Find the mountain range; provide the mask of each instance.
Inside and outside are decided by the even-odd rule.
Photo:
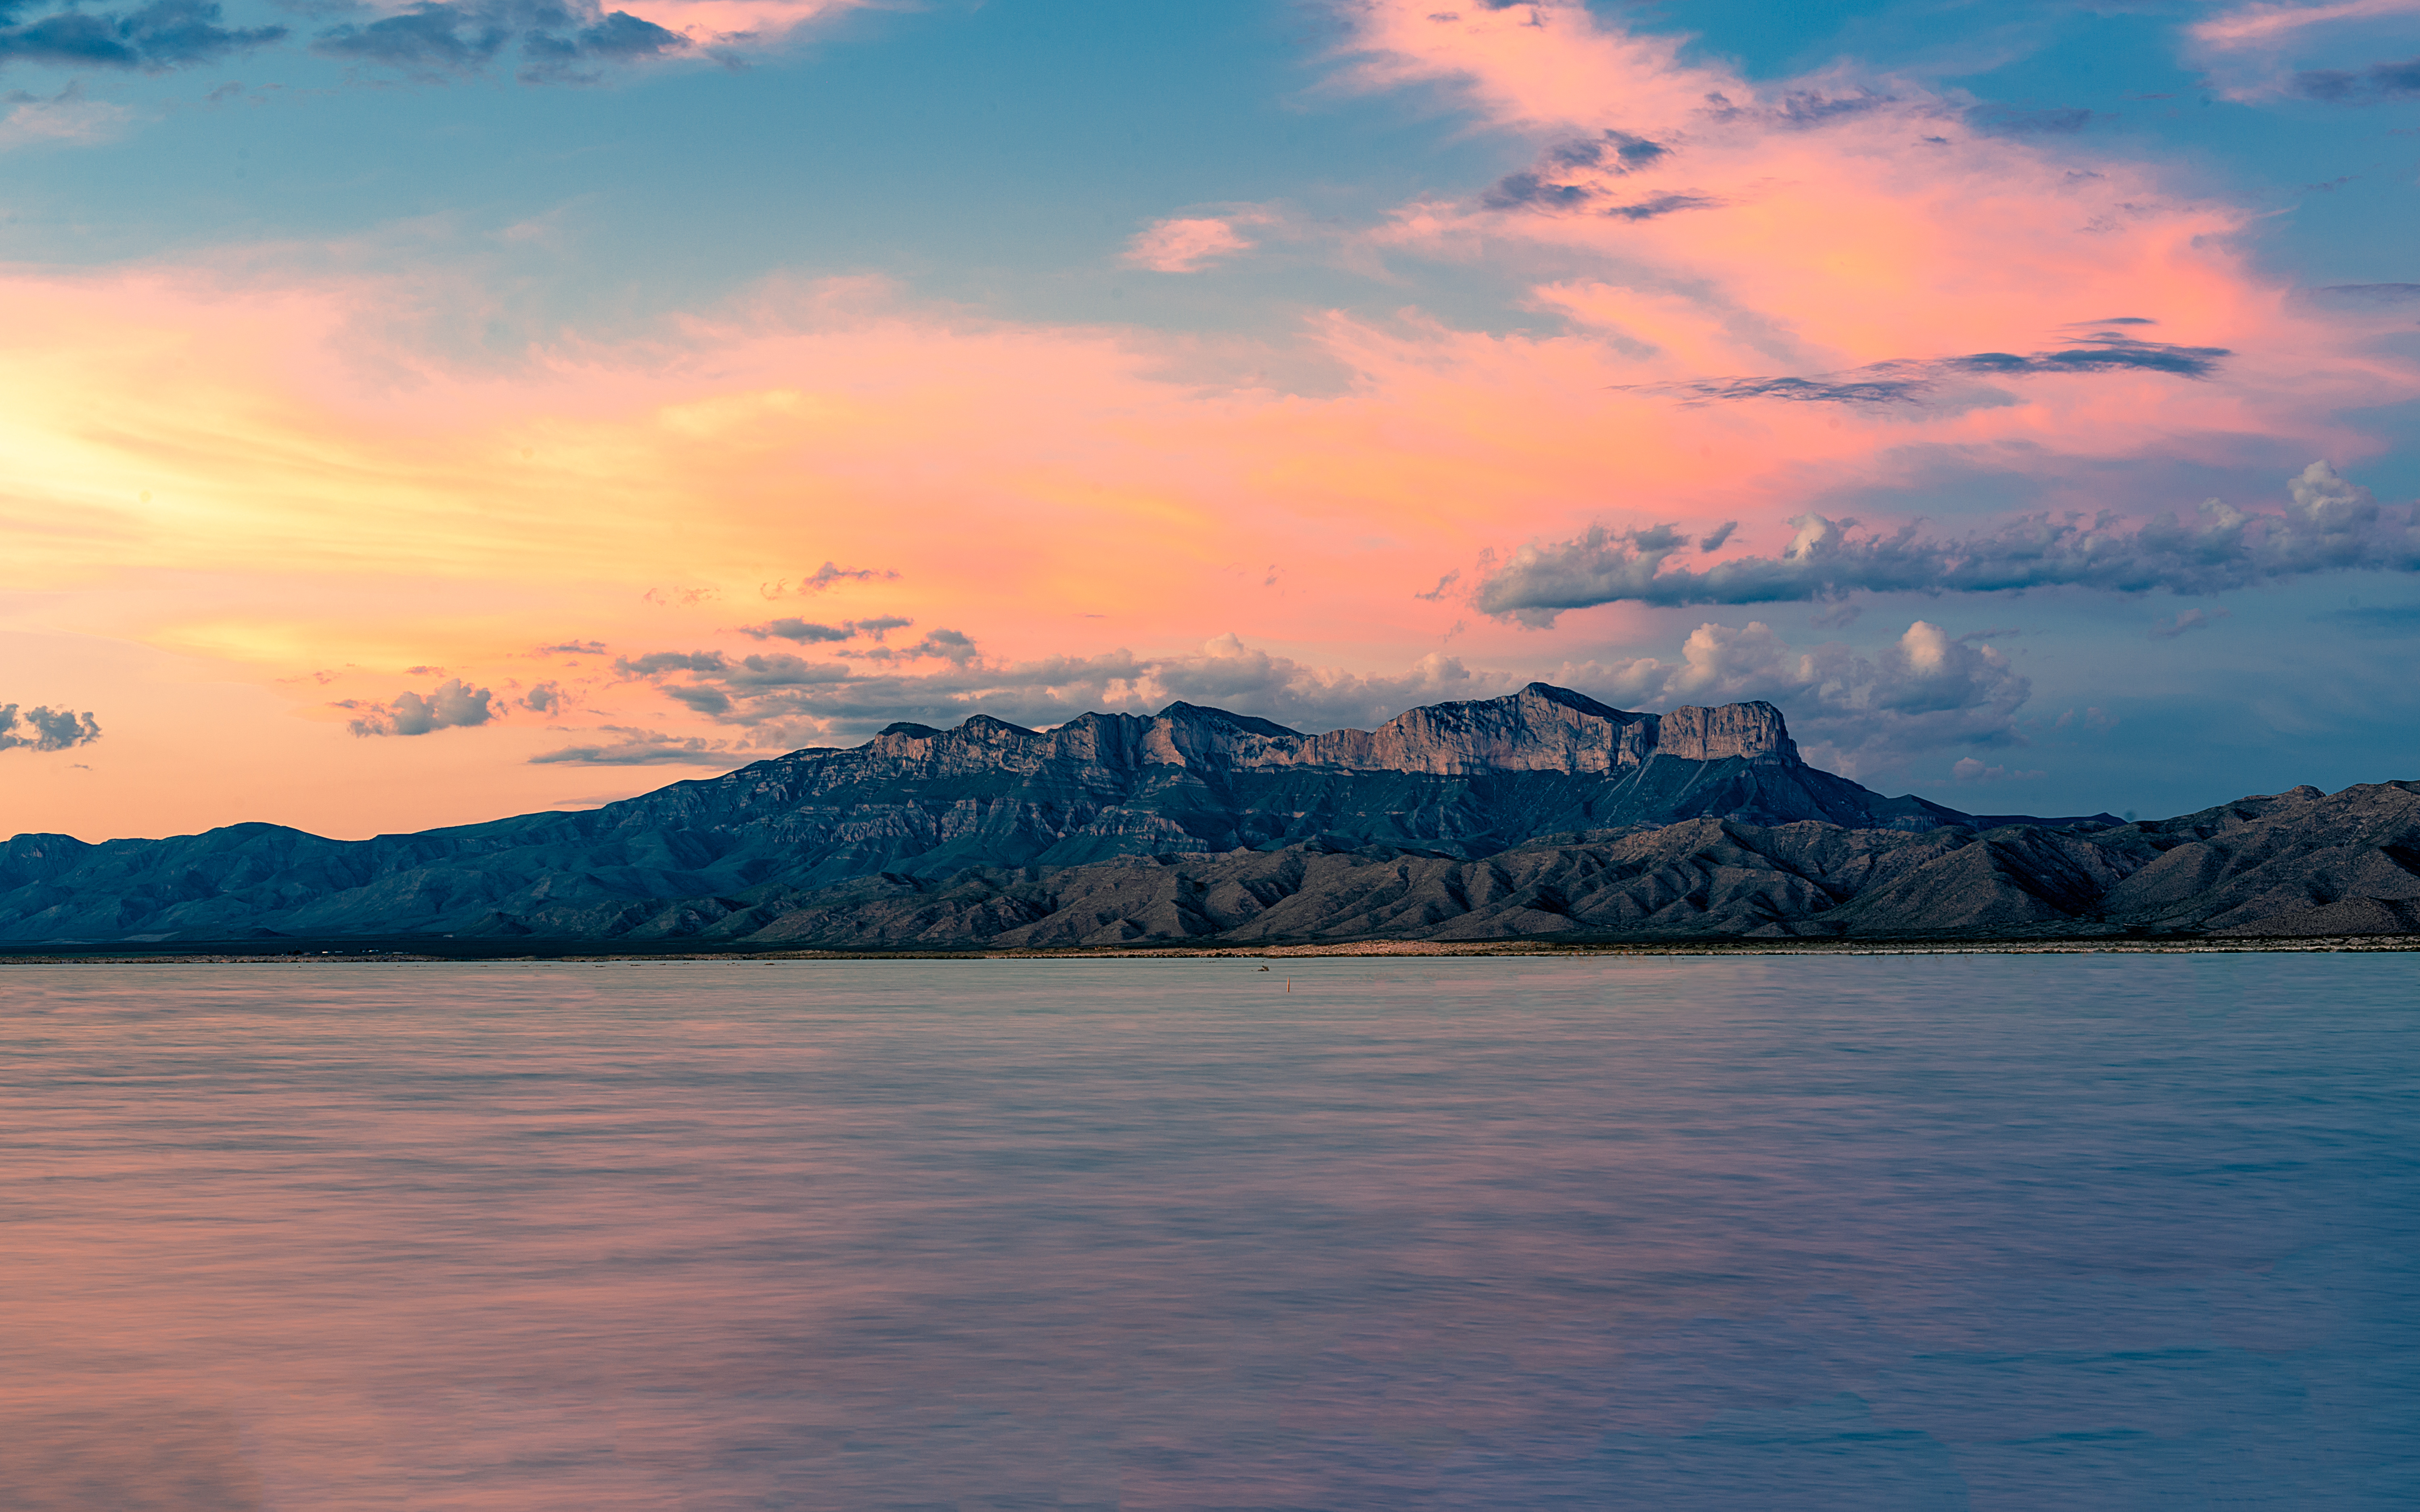
[[[855,748],[813,748],[602,807],[347,842],[258,823],[171,839],[86,842],[60,835],[18,835],[0,847],[0,941],[22,947],[451,936],[860,950],[1373,940],[1980,937],[2378,933],[2420,931],[2420,782],[2296,790],[2165,821],[1967,814],[1916,797],[1887,797],[1803,762],[1777,709],[1762,702],[1641,714],[1537,683],[1510,697],[1414,708],[1375,730],[1306,734],[1263,719],[1178,702],[1153,716],[1089,714],[1045,732],[978,715],[949,730],[897,723]]]

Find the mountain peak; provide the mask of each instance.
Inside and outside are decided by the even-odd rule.
[[[1176,700],[1164,707],[1153,717],[1175,722],[1197,721],[1219,722],[1251,733],[1274,737],[1301,738],[1301,733],[1270,720]]]
[[[1531,681],[1509,699],[1515,700],[1543,701],[1599,717],[1621,719],[1635,718],[1637,715],[1616,709],[1582,693],[1540,681]]]

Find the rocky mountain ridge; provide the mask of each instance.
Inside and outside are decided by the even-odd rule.
[[[972,944],[1013,933],[1085,940],[1131,927],[1153,938],[1339,936],[1337,931],[1529,931],[1537,921],[1497,903],[1530,885],[1526,868],[1571,866],[1590,877],[1624,877],[1673,846],[1742,846],[1799,880],[1742,883],[1761,903],[1704,902],[1674,873],[1618,908],[1608,900],[1533,911],[1565,930],[1731,931],[1840,924],[1867,914],[1921,931],[1947,906],[1922,888],[1886,908],[1873,890],[1922,856],[1925,867],[1979,842],[2037,897],[2066,899],[2067,918],[2114,917],[2097,900],[2142,869],[2158,879],[2202,874],[2153,867],[2171,846],[2106,814],[2061,821],[1965,814],[1913,797],[1888,798],[1803,762],[1778,711],[1761,702],[1645,715],[1536,683],[1507,698],[1416,708],[1374,730],[1305,734],[1264,720],[1179,702],[1153,716],[1091,714],[1044,732],[977,715],[952,730],[896,724],[859,748],[806,749],[594,810],[344,842],[269,825],[240,825],[196,836],[92,844],[60,836],[21,836],[0,846],[0,943],[542,933],[582,939],[664,937]],[[1406,869],[1463,905],[1337,913],[1323,887],[1289,883],[1298,866],[1352,892],[1375,878],[1371,866]],[[1166,887],[1167,918],[1146,903],[1069,934],[1084,913],[1141,895]],[[982,900],[955,924],[900,922],[947,898]],[[1773,861],[1808,844],[1808,855],[1889,856],[1868,863]],[[1218,903],[1228,883],[1260,903]],[[2092,886],[2051,878],[2077,867]]]
[[[1795,765],[1798,756],[1778,708],[1762,702],[1713,707],[1683,707],[1663,716],[1617,710],[1575,692],[1536,682],[1503,699],[1450,702],[1410,709],[1372,733],[1349,729],[1306,735],[1272,722],[1179,702],[1153,716],[1087,714],[1047,732],[1034,732],[980,714],[951,731],[897,722],[854,751],[832,753],[901,777],[908,772],[957,773],[994,767],[1034,772],[1066,761],[1109,765],[1137,763],[1185,770],[1228,772],[1295,768],[1474,776],[1520,771],[1605,775],[1642,766],[1657,755],[1698,763],[1736,759]]]

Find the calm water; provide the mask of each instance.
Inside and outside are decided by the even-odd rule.
[[[22,967],[0,971],[0,1507],[69,1509],[381,1508],[2406,1508],[2420,1504],[2420,956],[1575,960],[1047,962]]]

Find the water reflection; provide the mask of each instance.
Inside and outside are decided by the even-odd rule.
[[[1572,962],[1134,962],[8,968],[1,980],[0,1480],[13,1507],[2107,1507],[2412,1505],[2420,1301],[2414,1268],[2415,962],[2401,958],[2092,958]]]

